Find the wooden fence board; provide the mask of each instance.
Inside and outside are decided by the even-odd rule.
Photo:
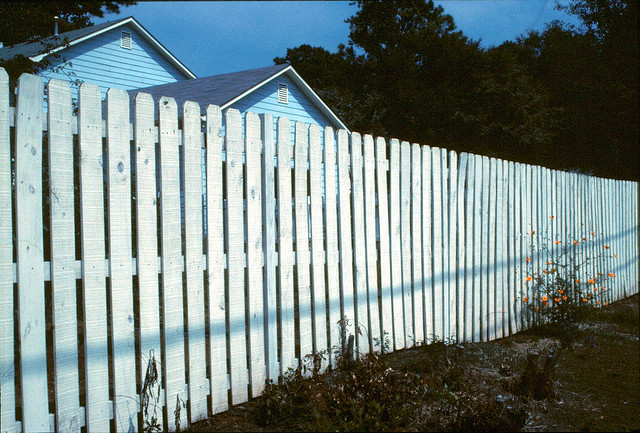
[[[98,431],[105,431],[109,429],[109,375],[107,337],[107,317],[105,267],[103,164],[100,90],[96,85],[84,83],[79,88],[78,130],[80,158],[80,203],[82,266],[84,357],[85,391],[85,424],[89,432]]]
[[[162,321],[164,328],[164,349],[162,362],[165,379],[165,398],[167,410],[167,419],[166,424],[168,429],[177,430],[186,417],[178,416],[187,400],[185,389],[185,370],[184,361],[185,357],[182,271],[183,265],[182,252],[179,165],[179,141],[177,115],[177,105],[173,98],[161,98],[158,102],[159,126],[159,151],[160,163],[159,188],[161,192],[160,203],[160,231],[162,285],[161,283],[162,303]]]
[[[517,319],[520,313],[518,308],[520,303],[517,286],[516,279],[517,259],[518,255],[516,248],[517,237],[516,230],[516,210],[518,209],[516,204],[515,179],[515,163],[508,161],[507,173],[508,195],[507,199],[508,209],[508,259],[507,276],[509,288],[507,297],[508,307],[508,316],[509,336],[517,332]]]
[[[343,311],[342,315],[344,336],[342,340],[346,345],[348,336],[355,335],[355,314],[353,268],[352,233],[351,228],[351,183],[349,173],[349,169],[350,161],[348,136],[346,130],[339,130],[337,137],[337,151],[338,179],[339,231],[340,263],[341,287],[341,293],[343,305]]]
[[[185,241],[185,288],[187,312],[187,318],[185,322],[188,339],[187,347],[188,363],[187,374],[190,422],[195,422],[206,418],[208,413],[207,403],[208,387],[206,380],[205,304],[204,290],[203,231],[203,216],[202,201],[203,197],[202,154],[200,106],[196,102],[186,101],[183,107],[183,140],[181,164],[182,163],[185,219],[184,223]]]
[[[379,228],[379,255],[380,277],[381,321],[381,329],[383,341],[382,348],[385,352],[388,351],[385,347],[384,342],[389,337],[389,350],[393,350],[393,323],[391,274],[389,223],[388,177],[389,166],[389,162],[386,155],[387,151],[387,145],[385,140],[378,136],[375,141],[375,151],[377,198],[378,206],[377,213]]]
[[[504,198],[504,176],[502,164],[502,160],[498,159],[496,162],[496,240],[495,250],[496,254],[495,266],[496,286],[496,304],[495,308],[496,338],[501,338],[505,335],[503,327],[504,301],[503,297],[505,285],[503,278],[504,270],[506,260],[504,238],[504,231],[505,227],[504,220],[505,211]]]
[[[434,302],[433,294],[434,274],[433,270],[432,217],[432,205],[433,201],[432,182],[432,169],[431,150],[429,146],[421,146],[422,158],[422,220],[423,250],[422,254],[424,279],[423,282],[423,300],[425,311],[424,317],[425,321],[425,342],[429,342],[433,339],[434,325]]]
[[[481,234],[482,238],[481,243],[482,247],[481,260],[482,265],[481,276],[482,283],[481,294],[481,327],[482,341],[487,341],[489,337],[489,302],[490,298],[489,291],[489,273],[490,275],[489,249],[493,247],[490,243],[489,224],[490,209],[489,190],[490,162],[488,157],[482,156],[482,227]]]
[[[0,242],[3,246],[0,250],[0,371],[2,375],[0,398],[0,431],[15,431],[15,413],[16,403],[14,357],[14,304],[13,281],[13,227],[12,204],[12,180],[10,134],[9,78],[4,68],[0,68]]]
[[[393,327],[394,331],[393,338],[395,351],[405,348],[403,303],[402,296],[402,272],[401,239],[400,200],[401,196],[400,192],[400,146],[398,140],[392,139],[390,143],[389,169],[390,173],[389,199],[390,215],[390,237],[391,259],[391,277],[392,297]]]
[[[111,314],[111,342],[113,349],[114,418],[117,431],[125,431],[137,423],[138,406],[136,402],[135,343],[133,316],[132,255],[131,204],[129,122],[129,96],[125,91],[118,89],[110,89],[107,93],[107,191],[108,241],[110,282],[109,286]]]
[[[449,183],[450,169],[447,159],[447,149],[441,149],[440,154],[441,180],[441,198],[442,218],[441,222],[442,232],[441,236],[442,250],[442,295],[441,302],[439,306],[442,310],[442,337],[446,342],[452,337],[450,331],[450,300],[449,296],[450,290],[450,276],[451,270],[450,266],[449,245]]]
[[[316,125],[309,125],[309,171],[310,185],[315,186],[310,188],[311,222],[311,244],[312,258],[311,263],[312,275],[313,331],[314,353],[319,353],[328,350],[327,339],[327,323],[325,269],[325,259],[323,225],[323,191],[321,187],[322,183],[322,145],[320,139],[320,128]],[[320,365],[320,371],[324,371],[325,365]]]
[[[16,245],[18,296],[18,333],[20,337],[20,378],[22,386],[22,426],[24,431],[49,430],[47,378],[41,372],[46,370],[45,305],[43,263],[42,177],[42,105],[43,85],[41,79],[33,75],[23,74],[18,81],[18,93],[15,124],[16,143],[15,148],[15,215],[16,221],[30,222],[26,224],[16,224]]]
[[[56,428],[60,431],[77,431],[80,427],[78,360],[76,279],[75,272],[75,233],[73,137],[71,123],[72,108],[71,103],[71,93],[68,83],[58,80],[52,80],[47,84],[48,104],[48,115],[50,202],[51,278],[53,311],[55,395],[56,407]]]
[[[443,326],[443,299],[444,281],[445,275],[443,269],[443,251],[442,247],[443,237],[442,222],[443,218],[442,197],[442,175],[441,171],[442,165],[440,148],[431,148],[432,156],[432,166],[433,196],[432,200],[433,208],[433,276],[434,280],[433,289],[433,300],[434,322],[433,334],[431,340],[441,340],[445,338]]]
[[[243,207],[244,180],[243,175],[243,154],[242,125],[241,113],[234,109],[229,109],[225,112],[226,122],[226,188],[227,212],[226,217],[228,288],[229,352],[230,366],[231,403],[235,404],[247,401],[249,376],[248,377],[245,297],[245,269],[246,261],[244,253],[245,235],[245,227]]]
[[[266,379],[277,382],[279,376],[278,347],[277,342],[278,338],[277,297],[276,273],[277,267],[276,239],[275,160],[276,152],[274,136],[274,122],[272,114],[266,113],[260,115],[261,125],[261,136],[263,144],[262,167],[263,176],[262,191],[262,213],[264,261],[264,279],[265,287],[264,291],[265,345]]]
[[[354,266],[355,300],[357,329],[356,340],[359,354],[363,355],[370,352],[371,344],[371,335],[369,323],[367,299],[367,278],[365,232],[364,205],[363,170],[362,155],[362,143],[361,136],[354,132],[351,136],[351,162],[352,188],[352,206],[353,242],[354,248],[353,252]]]
[[[160,303],[158,287],[158,237],[157,214],[156,173],[156,151],[153,131],[154,125],[154,102],[150,94],[138,93],[135,98],[135,170],[136,215],[137,269],[140,326],[139,367],[139,381],[144,384],[147,378],[147,371],[152,372],[154,364],[157,372],[156,380],[158,384],[162,384],[162,370],[160,364],[162,350],[160,339]],[[161,399],[155,387],[151,387],[147,390],[151,393],[148,411],[143,406],[143,422],[156,418],[159,425],[164,423],[162,410],[154,405],[156,399]]]
[[[402,292],[404,319],[404,329],[405,347],[411,347],[415,345],[415,333],[413,327],[412,284],[412,278],[411,274],[412,266],[411,233],[411,148],[409,142],[403,140],[400,145],[400,199],[401,243],[402,265]]]
[[[340,329],[341,311],[340,288],[340,252],[338,248],[338,223],[337,200],[338,195],[336,177],[337,173],[336,160],[336,147],[334,130],[330,127],[324,127],[324,154],[325,176],[325,215],[326,249],[327,278],[329,331],[328,345],[330,349],[329,358],[333,367],[335,367],[334,349],[340,344]]]
[[[458,341],[457,330],[457,269],[459,265],[457,258],[457,239],[456,235],[457,225],[457,199],[458,195],[457,186],[458,175],[457,170],[457,155],[455,151],[449,151],[448,190],[448,233],[445,232],[445,236],[448,236],[448,289],[445,295],[447,299],[448,307],[448,328],[447,337],[456,342]]]
[[[295,215],[295,235],[296,267],[299,320],[299,327],[300,363],[304,362],[304,357],[311,354],[313,350],[313,341],[311,307],[310,251],[309,246],[308,177],[308,134],[307,125],[301,122],[295,122],[295,159],[294,163]]]
[[[412,289],[413,296],[412,301],[413,309],[412,311],[413,321],[412,325],[415,333],[414,340],[416,344],[421,344],[425,342],[424,325],[424,297],[423,288],[424,280],[422,267],[423,263],[421,255],[422,251],[422,178],[420,145],[414,142],[411,146],[411,213],[412,265],[412,272],[413,276]]]
[[[456,334],[458,342],[465,341],[465,295],[466,291],[465,282],[465,275],[468,268],[465,245],[465,210],[464,206],[465,194],[465,181],[467,173],[468,156],[465,152],[460,155],[460,161],[457,172],[457,183],[456,206],[457,224],[456,254],[457,258],[456,262],[457,282],[455,297],[456,295]]]
[[[473,192],[473,254],[474,258],[473,277],[473,303],[474,307],[472,315],[473,317],[473,336],[472,341],[477,342],[482,340],[482,325],[483,321],[482,316],[482,291],[484,287],[482,277],[483,256],[482,239],[481,235],[483,227],[482,223],[483,219],[483,203],[482,196],[483,178],[482,174],[483,166],[483,160],[481,155],[474,155]]]
[[[496,251],[497,247],[496,240],[496,231],[497,191],[497,160],[494,158],[490,158],[489,165],[489,203],[488,216],[489,220],[488,255],[488,266],[487,270],[488,284],[488,295],[487,314],[486,318],[487,322],[487,339],[492,340],[496,338],[496,289],[497,283],[496,278],[497,274],[496,269]]]
[[[288,368],[297,368],[295,352],[294,291],[293,278],[293,269],[294,265],[293,248],[292,184],[291,163],[293,148],[291,144],[291,129],[290,122],[287,118],[279,117],[277,125],[277,155],[278,161],[277,180],[278,232],[278,265],[280,296],[280,327],[281,338],[280,359],[281,374],[286,372]]]
[[[369,323],[369,327],[372,340],[372,349],[379,353],[382,349],[384,344],[381,333],[379,304],[378,300],[379,290],[378,284],[377,249],[376,237],[377,233],[376,226],[376,192],[375,169],[374,141],[372,135],[365,135],[363,140],[364,144],[363,149],[364,173],[364,200],[366,255],[367,285]]]
[[[260,128],[260,119],[256,113],[245,113],[245,153],[246,157],[245,178],[246,213],[247,223],[247,268],[248,289],[249,343],[248,347],[250,376],[251,396],[256,397],[260,395],[264,389],[266,381],[264,318],[263,269],[262,184],[262,163],[261,159],[262,147]]]
[[[476,155],[467,155],[466,183],[466,189],[464,198],[465,212],[464,220],[465,228],[464,246],[465,250],[465,263],[464,267],[465,271],[464,301],[463,306],[464,341],[469,342],[475,341],[473,331],[474,333],[474,274],[476,263],[476,259],[474,239],[474,225],[475,205],[474,201],[475,185],[475,169]]]
[[[206,172],[207,234],[206,238],[209,321],[210,375],[211,414],[215,414],[227,410],[228,406],[227,343],[226,334],[226,311],[224,270],[225,266],[224,245],[224,207],[222,157],[223,142],[222,127],[222,113],[218,106],[208,105],[206,115]]]

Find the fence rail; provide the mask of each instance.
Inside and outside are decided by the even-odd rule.
[[[190,102],[179,108],[172,98],[154,99],[140,92],[131,114],[127,92],[110,88],[104,106],[97,86],[85,83],[80,87],[77,114],[73,113],[69,85],[53,79],[47,84],[48,112],[43,111],[43,84],[39,77],[23,74],[18,83],[16,106],[10,108],[8,75],[0,68],[0,431],[137,430],[152,422],[172,431],[259,395],[269,380],[276,381],[290,368],[314,364],[306,355],[324,353],[321,372],[337,361],[332,350],[354,335],[356,354],[385,350],[397,350],[436,340],[485,341],[506,336],[531,326],[534,319],[523,306],[533,296],[531,275],[546,272],[546,262],[566,251],[585,261],[581,276],[585,281],[601,271],[615,275],[591,302],[610,302],[638,292],[638,183],[603,179],[438,148],[295,123],[293,141],[289,119],[208,107],[203,121],[197,104]]]

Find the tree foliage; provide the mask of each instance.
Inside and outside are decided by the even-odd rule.
[[[273,59],[277,63],[290,62],[338,115],[354,130],[504,158],[561,169],[573,169],[608,177],[638,179],[638,74],[637,4],[630,0],[571,0],[561,8],[579,17],[584,24],[578,28],[552,21],[543,32],[530,32],[496,47],[484,49],[457,29],[453,18],[430,0],[359,1],[357,14],[347,20],[350,26],[348,45],[341,44],[336,53],[307,45],[289,49],[285,57]]]

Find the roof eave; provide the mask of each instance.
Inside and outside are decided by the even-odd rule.
[[[320,110],[331,122],[335,126],[339,129],[345,129],[350,135],[351,131],[346,126],[338,117],[322,100],[294,69],[290,64],[289,66],[279,71],[224,104],[219,108],[224,109],[229,107],[236,102],[260,87],[280,76],[285,74],[296,83],[303,92]]]
[[[143,36],[148,42],[155,46],[165,59],[189,78],[197,78],[195,74],[192,72],[183,64],[140,24],[132,16],[122,21],[117,22],[110,26],[101,29],[97,31],[71,41],[67,45],[60,46],[46,52],[30,57],[30,61],[39,62],[45,57],[59,51],[82,42],[106,32],[127,24],[132,24]]]

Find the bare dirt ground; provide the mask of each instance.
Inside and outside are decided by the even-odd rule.
[[[539,327],[493,342],[452,345],[437,343],[370,358],[332,373],[308,379],[293,378],[284,385],[268,388],[264,396],[191,426],[191,431],[361,431],[369,430],[410,431],[640,431],[640,381],[639,296],[635,295],[595,311],[569,336],[551,327]]]

